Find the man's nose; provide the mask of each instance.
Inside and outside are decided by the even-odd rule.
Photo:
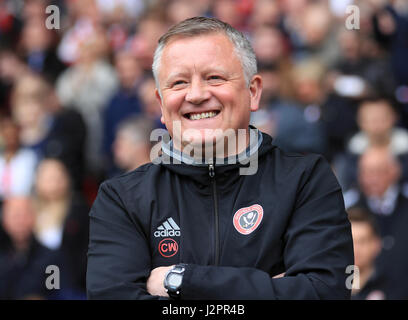
[[[200,104],[210,98],[210,93],[207,88],[205,83],[203,83],[203,81],[197,79],[192,81],[191,82],[186,95],[185,100],[193,104]]]

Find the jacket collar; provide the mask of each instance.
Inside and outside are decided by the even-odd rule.
[[[272,143],[272,138],[268,135],[263,133],[253,126],[250,126],[254,133],[250,139],[250,143],[248,147],[244,152],[232,157],[221,159],[213,159],[212,163],[215,169],[215,176],[217,180],[217,185],[221,186],[224,183],[229,185],[240,177],[240,168],[248,168],[251,164],[251,162],[256,156],[258,161],[275,147]],[[191,179],[204,185],[210,184],[209,167],[211,163],[207,162],[197,162],[192,158],[173,148],[171,141],[162,144],[162,155],[152,162],[161,165],[177,175],[187,176]]]
[[[249,129],[250,135],[250,141],[249,145],[246,150],[237,155],[234,155],[226,158],[204,159],[197,159],[190,156],[180,151],[174,147],[173,140],[167,142],[163,142],[161,147],[164,158],[167,157],[172,164],[183,163],[188,165],[201,166],[208,166],[210,163],[218,165],[222,165],[233,164],[239,162],[244,162],[251,157],[257,153],[262,143],[263,139],[263,134],[256,128],[250,125]]]

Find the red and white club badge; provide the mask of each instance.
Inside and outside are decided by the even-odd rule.
[[[256,204],[249,207],[242,208],[237,211],[234,215],[233,220],[233,224],[236,230],[243,235],[247,235],[251,233],[258,227],[262,220],[263,216],[263,209],[261,205]]]

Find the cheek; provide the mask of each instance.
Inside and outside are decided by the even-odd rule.
[[[181,107],[184,101],[185,95],[186,94],[182,91],[177,91],[179,92],[174,92],[170,94],[167,94],[163,96],[163,114],[168,116],[177,113]]]

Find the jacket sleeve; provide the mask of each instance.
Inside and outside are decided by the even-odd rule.
[[[352,239],[350,225],[345,210],[341,190],[327,162],[321,157],[313,157],[314,161],[306,171],[299,186],[297,198],[284,238],[285,245],[283,253],[283,258],[286,271],[284,277],[278,278],[273,278],[266,272],[253,268],[241,268],[225,266],[208,266],[188,265],[186,269],[181,290],[183,299],[349,299],[351,292],[346,287],[346,266],[354,264]]]
[[[141,227],[129,217],[128,213],[119,195],[106,181],[101,186],[96,199],[90,212],[90,235],[88,251],[87,280],[87,293],[88,299],[159,299],[159,297],[150,295],[146,288],[146,282],[151,270],[150,254],[146,238]]]

